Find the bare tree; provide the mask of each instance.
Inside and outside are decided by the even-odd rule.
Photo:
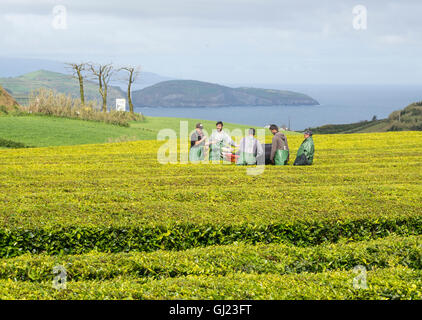
[[[98,80],[99,86],[99,92],[101,96],[103,101],[102,106],[102,111],[105,112],[107,111],[107,99],[108,87],[114,71],[113,65],[110,63],[111,64],[107,64],[99,65],[91,64],[90,63],[89,68],[93,76]]]
[[[67,66],[72,69],[73,73],[74,76],[78,78],[80,89],[80,94],[81,104],[83,105],[85,104],[84,87],[84,77],[83,73],[86,69],[88,64],[86,63],[78,63],[80,64],[74,63],[66,63]]]
[[[123,70],[128,72],[128,74],[125,80],[129,81],[128,82],[128,88],[127,93],[129,108],[131,113],[134,113],[134,108],[131,96],[131,88],[133,83],[135,82],[141,71],[139,66],[130,66],[126,67],[123,67],[118,70]]]

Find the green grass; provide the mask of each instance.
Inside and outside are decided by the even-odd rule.
[[[126,128],[99,122],[76,120],[72,119],[44,116],[22,116],[18,117],[8,116],[0,117],[0,137],[5,139],[23,143],[27,145],[42,147],[50,146],[71,145],[99,143],[106,143],[108,138],[117,138],[126,135],[136,135],[138,139],[145,139],[152,138],[154,134],[131,128]]]
[[[199,122],[203,124],[205,130],[210,134],[215,128],[216,121],[203,120],[195,119],[182,118],[160,117],[147,117],[146,121],[142,122],[132,123],[130,127],[137,128],[143,128],[147,129],[152,130],[156,133],[160,130],[164,128],[168,128],[179,132],[180,128],[180,121],[188,121],[189,131],[194,130],[195,125]],[[254,126],[252,126],[239,124],[225,123],[223,128],[227,130],[232,130],[237,128],[245,130]],[[155,133],[154,140],[156,137]],[[266,132],[268,135],[268,130]]]
[[[215,127],[215,121],[176,118],[154,117],[147,117],[144,122],[132,122],[129,127],[125,127],[97,122],[46,116],[0,116],[0,138],[17,142],[36,147],[71,145],[91,144],[123,141],[127,139],[132,140],[155,140],[159,131],[166,128],[173,129],[179,134],[180,126],[180,121],[188,121],[189,125],[189,130],[193,130],[196,123],[201,122],[210,134]],[[251,126],[226,123],[225,128],[229,130],[236,128],[244,130]]]
[[[356,123],[344,124],[340,124],[334,125],[330,124],[319,127],[311,128],[314,134],[334,134],[357,133],[382,132],[386,132],[389,125],[388,120],[384,119],[382,120],[368,121],[364,121]]]
[[[383,120],[385,121],[379,120],[381,121],[378,121],[372,125],[364,128],[362,128],[357,132],[362,133],[381,132],[386,132],[391,126],[391,124],[387,121]]]

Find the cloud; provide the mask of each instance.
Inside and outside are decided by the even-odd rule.
[[[383,35],[385,36],[380,36],[378,39],[379,43],[389,45],[400,45],[405,43],[409,41],[408,40],[406,36],[396,35]]]
[[[381,68],[368,61],[379,61],[381,55],[391,64],[395,61],[400,65],[402,59],[409,59],[409,64],[415,63],[418,54],[422,54],[422,41],[419,36],[422,31],[422,23],[418,13],[422,11],[422,2],[407,0],[396,1],[390,0],[355,1],[351,0],[300,0],[294,1],[272,0],[170,0],[138,1],[124,0],[117,1],[81,0],[1,0],[0,5],[0,27],[4,33],[0,40],[3,55],[66,60],[97,60],[121,63],[141,64],[148,70],[186,78],[199,78],[217,82],[222,78],[231,82],[242,81],[247,77],[262,82],[277,81],[281,78],[296,81],[319,81],[320,73],[334,81],[354,81],[344,76],[366,68],[369,72],[378,73]],[[364,31],[354,31],[352,24],[352,8],[359,3],[366,4],[368,9],[368,29]],[[67,30],[55,30],[52,26],[54,5],[64,5],[67,10]],[[405,57],[389,51],[392,47],[401,48]],[[406,78],[403,67],[403,74],[397,73],[397,77]]]

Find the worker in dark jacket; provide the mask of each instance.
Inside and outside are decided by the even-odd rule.
[[[310,130],[306,130],[304,133],[304,137],[305,139],[302,143],[297,153],[297,156],[294,165],[310,165],[313,163],[314,153],[314,144],[312,136],[312,132]]]
[[[278,126],[274,125],[271,125],[269,129],[272,133],[274,135],[272,141],[272,145],[270,159],[271,162],[276,165],[286,165],[289,160],[289,149],[287,139],[285,135],[283,133],[279,132],[279,130]]]
[[[204,148],[205,144],[205,140],[208,138],[204,135],[203,131],[203,126],[201,123],[197,123],[196,126],[195,130],[191,136],[191,146],[189,154],[189,158],[191,162],[201,161],[204,160],[205,152]]]

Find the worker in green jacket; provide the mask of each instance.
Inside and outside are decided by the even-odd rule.
[[[304,133],[304,137],[305,139],[302,143],[297,153],[296,159],[294,163],[294,165],[310,165],[313,163],[314,151],[314,144],[312,136],[312,132],[310,130],[306,130]]]

